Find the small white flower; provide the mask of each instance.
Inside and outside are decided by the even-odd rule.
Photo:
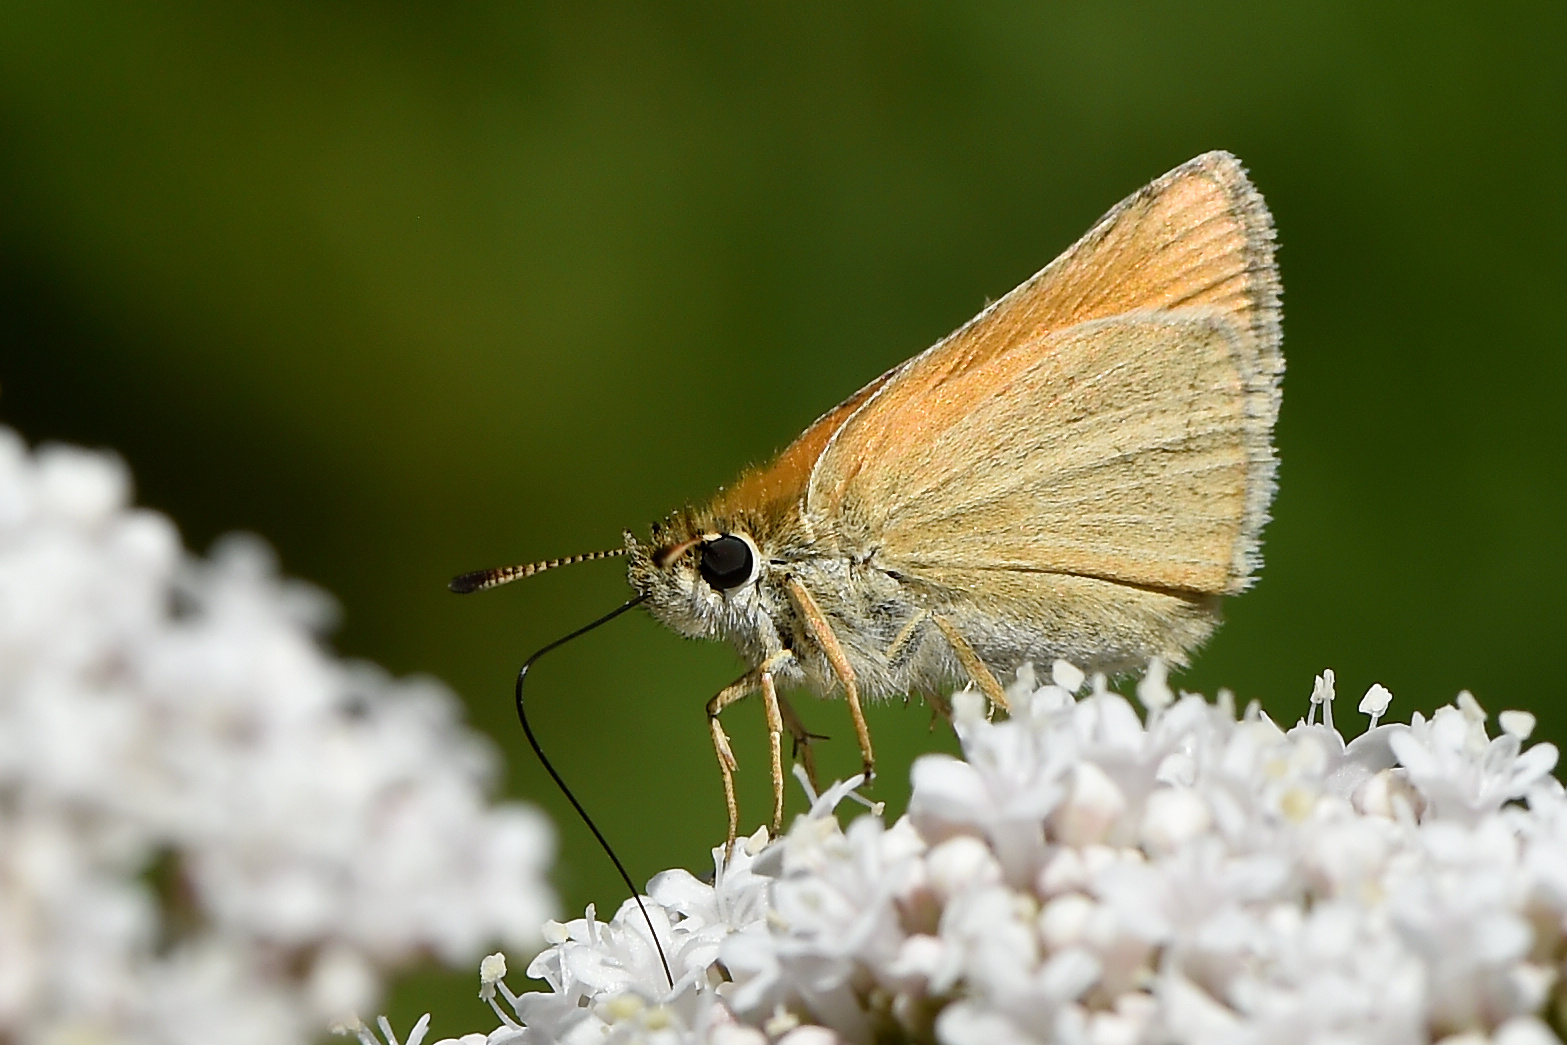
[[[504,953],[498,952],[485,957],[480,964],[480,975],[481,983],[479,997],[487,1002],[494,998],[497,983],[505,978],[507,970],[506,960]]]
[[[1379,720],[1385,713],[1392,700],[1392,693],[1379,682],[1370,686],[1362,699],[1358,708],[1360,712],[1369,716],[1370,720],[1369,728],[1375,728]]]
[[[1527,740],[1534,730],[1536,723],[1536,716],[1529,712],[1518,710],[1506,710],[1498,714],[1498,723],[1504,732],[1517,737],[1521,741]]]
[[[1080,669],[1065,660],[1058,659],[1053,663],[1051,673],[1053,683],[1070,694],[1076,694],[1081,688],[1086,679],[1085,673]]]
[[[1151,659],[1144,676],[1136,685],[1136,693],[1139,700],[1149,712],[1159,711],[1169,706],[1175,698],[1167,683],[1167,668],[1163,661],[1158,657]]]
[[[1336,696],[1335,685],[1335,672],[1331,669],[1326,669],[1314,679],[1306,725],[1314,724],[1316,714],[1320,708],[1321,723],[1325,728],[1333,729],[1332,710],[1332,703]]]
[[[1457,696],[1455,702],[1458,708],[1467,720],[1482,727],[1487,719],[1487,714],[1470,691],[1462,689]]]
[[[1451,706],[1438,709],[1429,722],[1416,712],[1409,727],[1389,734],[1389,745],[1408,774],[1408,779],[1440,815],[1471,822],[1497,811],[1507,801],[1522,797],[1556,766],[1557,752],[1553,744],[1537,744],[1523,752],[1520,737],[1507,732],[1493,739],[1485,736],[1483,718]]]

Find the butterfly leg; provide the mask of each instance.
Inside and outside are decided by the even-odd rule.
[[[816,600],[796,578],[788,577],[785,582],[795,608],[801,615],[812,637],[821,647],[835,673],[844,686],[846,699],[862,756],[864,777],[867,783],[874,778],[874,755],[868,729],[860,703],[856,675],[848,658]]]
[[[733,776],[737,763],[728,737],[718,718],[724,709],[754,692],[761,690],[767,703],[767,715],[772,756],[772,774],[775,797],[774,834],[780,825],[783,788],[783,776],[781,764],[781,738],[783,725],[772,675],[793,656],[786,649],[772,656],[757,668],[745,674],[711,698],[706,707],[710,731],[722,778],[728,823],[727,844],[732,848],[738,833],[739,816]]]
[[[952,709],[950,703],[944,698],[933,692],[924,694],[924,698],[931,709],[930,731],[934,731],[938,721],[946,722],[950,727],[952,723]]]
[[[923,626],[933,615],[927,610],[921,610],[912,617],[897,634],[884,655],[889,665],[895,665],[901,658],[911,656],[918,647],[918,640],[923,637]]]
[[[760,681],[769,736],[771,777],[774,795],[774,802],[771,832],[773,837],[777,837],[782,826],[784,795],[784,776],[782,766],[782,748],[783,720],[772,672],[762,671]]]
[[[719,720],[718,716],[724,708],[748,695],[758,687],[759,680],[755,672],[749,672],[714,696],[708,703],[706,708],[712,740],[721,772],[727,816],[727,844],[732,850],[738,831],[738,807],[735,793],[733,775],[737,765],[728,737]]]
[[[951,645],[964,668],[994,708],[1009,711],[1009,702],[999,682],[971,646],[951,622],[939,614],[932,614],[933,620]]]
[[[884,655],[890,670],[896,673],[917,653],[925,636],[925,625],[932,621],[933,615],[929,610],[920,610],[912,616],[894,638]],[[923,694],[923,698],[931,709],[930,730],[934,730],[939,720],[951,725],[952,715],[950,706],[946,700],[934,692]]]
[[[778,701],[785,729],[789,732],[792,740],[792,757],[798,759],[804,768],[813,789],[819,791],[813,754],[811,745],[814,741],[828,739],[824,736],[810,733],[788,700],[780,695]]]

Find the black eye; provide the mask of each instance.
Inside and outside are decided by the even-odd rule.
[[[725,534],[703,544],[699,564],[700,573],[706,582],[716,590],[728,590],[739,586],[749,580],[753,571],[753,556],[749,544],[741,538],[733,535]]]

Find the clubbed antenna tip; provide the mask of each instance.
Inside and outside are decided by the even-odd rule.
[[[453,578],[448,584],[449,591],[459,594],[466,594],[504,583],[503,579],[496,578],[497,570],[483,570],[464,574]]]

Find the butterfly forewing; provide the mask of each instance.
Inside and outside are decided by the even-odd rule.
[[[811,475],[806,509],[816,525],[863,552],[873,549],[912,572],[976,568],[1071,576],[1194,593],[1230,593],[1246,586],[1274,484],[1270,439],[1282,366],[1270,218],[1233,156],[1216,153],[1197,158],[1129,197],[1056,261],[951,336],[881,381],[831,436]]]

